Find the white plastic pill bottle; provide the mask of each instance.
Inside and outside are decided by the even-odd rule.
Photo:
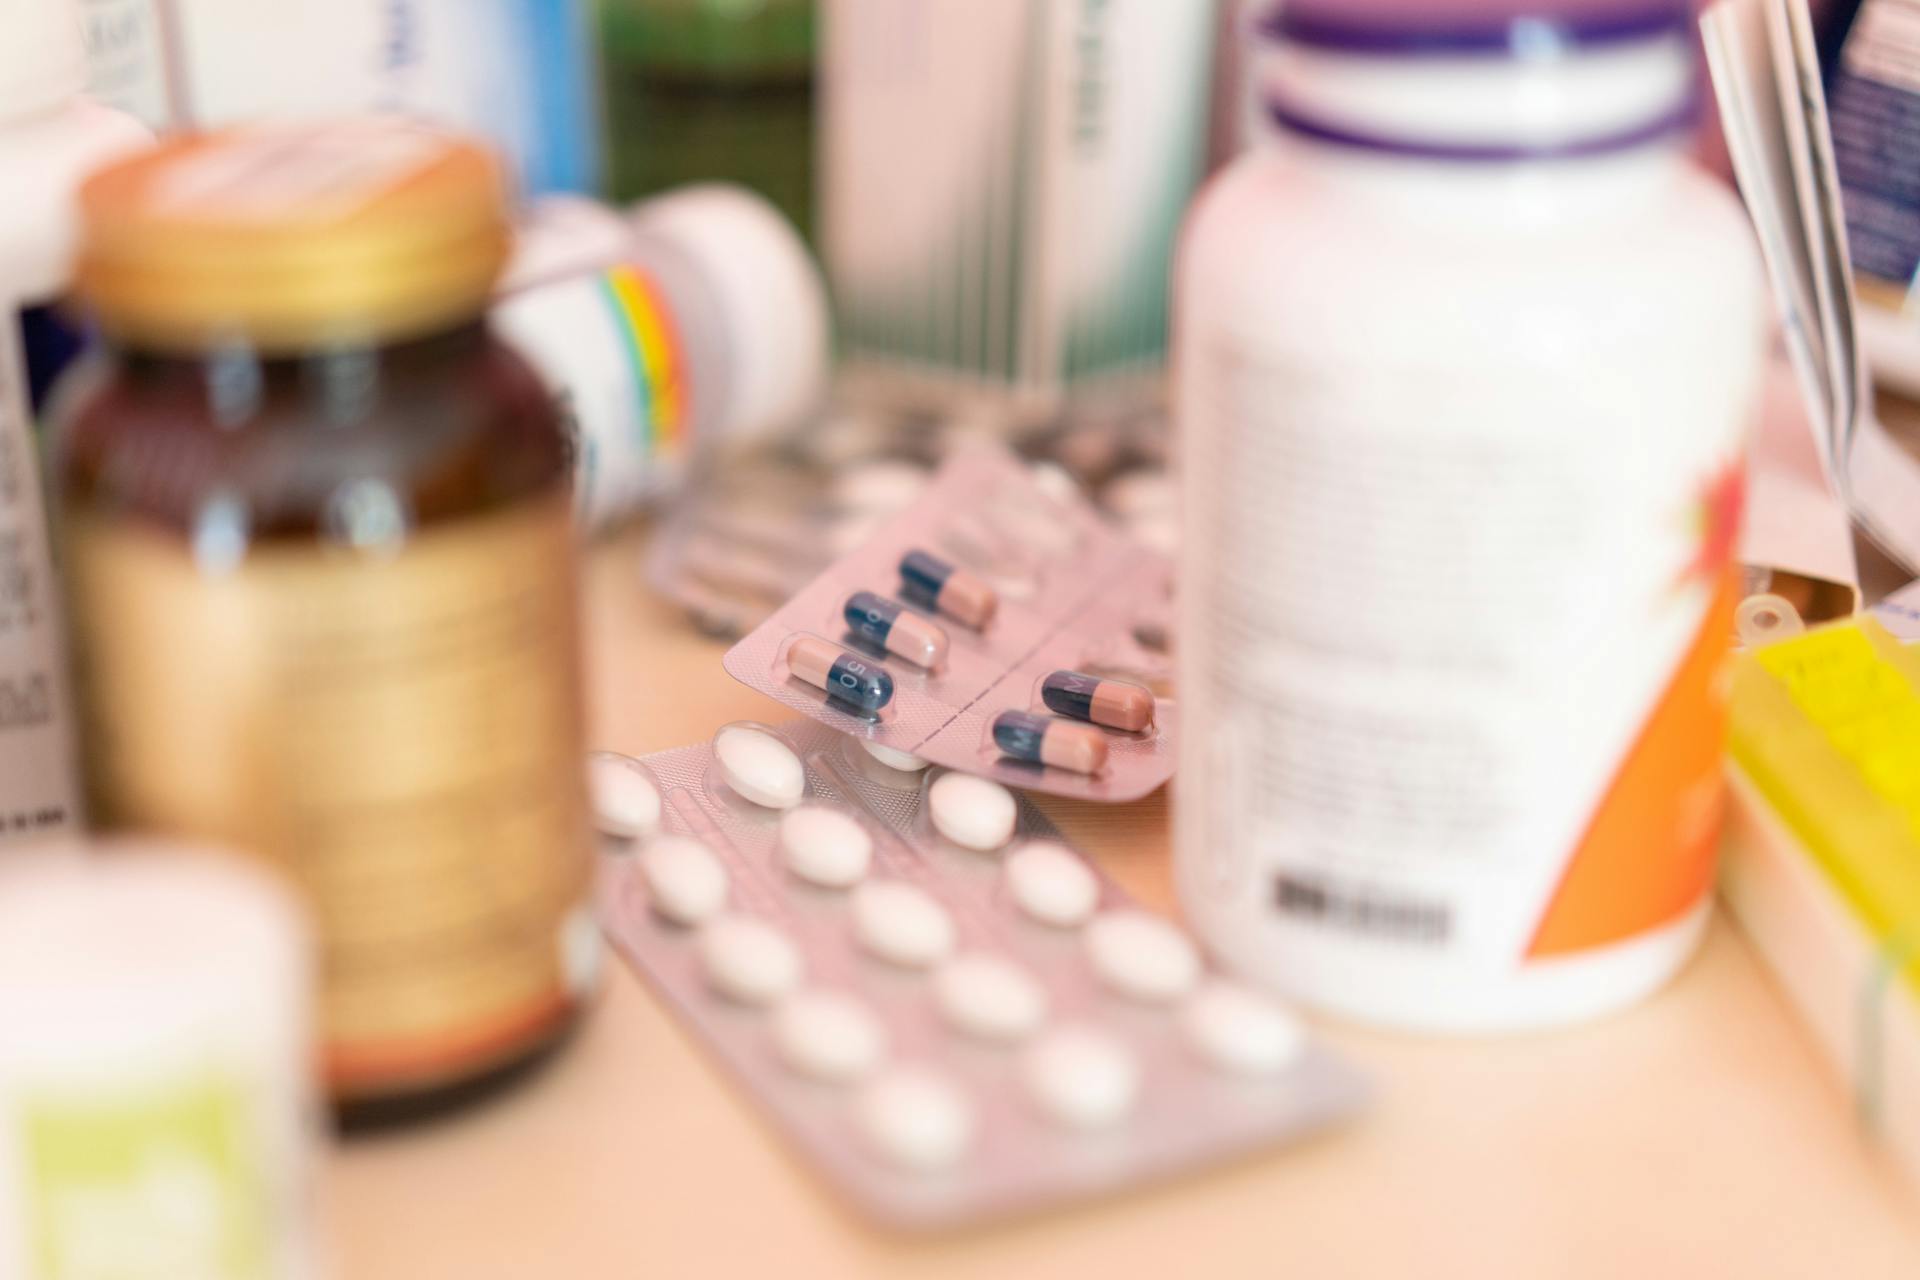
[[[241,858],[169,841],[144,838],[37,850],[0,861],[0,1162],[0,1274],[15,1280],[108,1276],[123,1280],[316,1280],[325,1273],[316,1178],[324,1140],[315,1103],[310,924],[283,887]]]
[[[1176,375],[1184,512],[1180,687],[1187,704],[1176,821],[1178,887],[1192,922],[1226,964],[1305,1001],[1370,1022],[1437,1030],[1503,1030],[1590,1017],[1649,993],[1684,963],[1706,919],[1722,800],[1720,770],[1744,447],[1761,360],[1766,304],[1750,231],[1732,195],[1689,166],[1685,149],[1696,96],[1686,5],[1658,0],[1293,0],[1261,23],[1263,96],[1277,132],[1217,178],[1193,209],[1177,266]]]
[[[76,190],[92,169],[151,140],[140,123],[80,95],[87,74],[77,12],[71,0],[0,0],[0,845],[70,827],[80,818],[80,797],[68,700],[55,618],[56,592],[44,515],[34,428],[55,378],[84,344],[75,322],[58,304],[69,287],[78,218]]]
[[[750,443],[800,423],[826,396],[830,326],[824,282],[797,231],[771,203],[741,187],[700,183],[639,203],[624,214],[581,197],[553,196],[535,203],[524,218],[491,320],[531,363],[557,401],[574,438],[576,506],[586,527],[604,529],[681,487],[692,468],[726,446]]]

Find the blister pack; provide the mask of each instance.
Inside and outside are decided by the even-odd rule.
[[[1138,799],[1162,785],[1174,771],[1176,719],[1168,641],[1172,570],[1167,559],[1126,536],[1070,492],[1053,492],[1020,460],[997,446],[975,442],[952,453],[925,494],[814,579],[724,656],[734,678],[819,721],[890,752],[901,753],[1031,790],[1109,803]]]
[[[830,727],[802,721],[777,728],[751,723],[725,725],[710,742],[636,759],[601,752],[593,758],[595,805],[605,837],[600,880],[601,919],[609,937],[808,1161],[869,1215],[897,1228],[934,1228],[1039,1208],[1201,1167],[1319,1130],[1355,1110],[1366,1094],[1361,1079],[1267,997],[1211,974],[1184,932],[1140,907],[1067,845],[1031,801],[987,780],[955,772],[894,770]]]
[[[841,553],[863,543],[885,519],[917,501],[941,460],[958,441],[1004,435],[1003,424],[959,414],[905,414],[842,407],[775,448],[730,455],[724,465],[707,470],[655,531],[645,564],[650,587],[684,609],[702,630],[736,639],[749,632]],[[1155,411],[1124,414],[1081,412],[1019,442],[1020,452],[1049,493],[1092,495],[1107,518],[1155,549],[1172,553],[1177,536],[1172,486],[1165,469],[1163,417]]]

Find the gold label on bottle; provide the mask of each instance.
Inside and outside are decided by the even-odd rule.
[[[563,495],[500,513],[436,525],[389,553],[264,542],[236,558],[211,538],[194,542],[129,521],[78,515],[67,520],[65,548],[82,659],[91,779],[103,819],[113,824],[221,840],[274,861],[303,888],[322,935],[322,1005],[330,1084],[350,1098],[448,1082],[515,1055],[563,1019],[577,997],[568,959],[569,932],[587,895],[590,868],[578,658],[576,561],[568,502]]]

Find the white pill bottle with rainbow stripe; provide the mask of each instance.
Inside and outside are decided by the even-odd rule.
[[[693,466],[722,443],[749,442],[793,425],[821,405],[826,389],[830,321],[823,282],[798,233],[770,203],[740,187],[705,184],[679,189],[619,212],[582,197],[552,196],[535,203],[521,222],[516,250],[490,321],[525,356],[554,396],[572,432],[576,453],[576,505],[584,528],[604,529],[680,488]]]
[[[1497,1031],[1575,1021],[1633,1002],[1665,982],[1693,951],[1708,912],[1722,799],[1721,757],[1746,435],[1755,403],[1768,309],[1751,232],[1734,198],[1686,159],[1696,91],[1688,6],[1678,0],[1290,0],[1259,26],[1263,102],[1276,130],[1199,196],[1179,254],[1175,312],[1176,394],[1184,505],[1178,683],[1185,733],[1175,799],[1177,882],[1190,921],[1225,964],[1307,1002],[1373,1023],[1428,1030]]]

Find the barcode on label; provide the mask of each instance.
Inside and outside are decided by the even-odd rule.
[[[1378,934],[1409,942],[1432,945],[1445,942],[1451,930],[1451,914],[1445,906],[1437,903],[1386,897],[1373,892],[1331,887],[1324,882],[1282,874],[1276,877],[1275,902],[1282,913],[1364,933]]]

